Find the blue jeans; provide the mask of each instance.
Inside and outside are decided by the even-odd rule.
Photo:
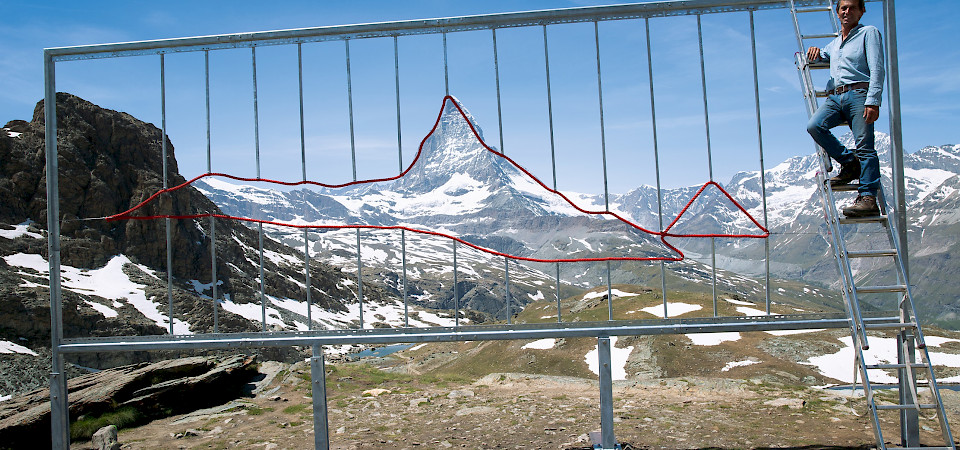
[[[838,95],[829,95],[810,120],[807,126],[807,131],[826,153],[840,164],[845,165],[853,162],[858,157],[861,166],[859,194],[876,196],[880,186],[879,160],[874,141],[874,125],[866,123],[863,116],[865,108],[866,89],[857,89]],[[844,121],[848,121],[856,146],[855,151],[847,148],[829,131]]]

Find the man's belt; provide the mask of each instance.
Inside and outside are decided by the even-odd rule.
[[[834,95],[839,95],[852,90],[859,89],[867,89],[869,86],[869,82],[859,82],[850,84],[838,86],[833,90],[830,93]]]

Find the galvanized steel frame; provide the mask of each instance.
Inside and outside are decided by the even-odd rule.
[[[513,324],[509,282],[510,260],[505,260],[507,324],[490,326],[460,326],[458,304],[455,327],[408,328],[406,288],[404,293],[405,327],[400,329],[362,329],[363,302],[359,229],[357,233],[358,291],[361,329],[326,331],[312,331],[216,334],[218,322],[214,307],[214,333],[209,335],[173,335],[172,274],[169,218],[166,225],[170,335],[160,336],[63,339],[60,275],[60,235],[57,150],[56,139],[46,139],[49,251],[53,368],[51,373],[52,443],[54,448],[69,448],[69,418],[63,355],[71,353],[174,349],[252,348],[300,345],[311,346],[314,400],[324,397],[322,345],[354,343],[372,344],[521,339],[556,337],[597,337],[601,366],[602,448],[614,448],[610,383],[610,336],[850,327],[850,320],[842,314],[750,317],[717,317],[715,292],[713,318],[669,319],[666,308],[666,268],[661,262],[661,278],[665,319],[646,321],[613,321],[612,305],[608,321],[592,323],[563,323],[560,308],[560,266],[556,263],[558,322],[550,324]],[[552,155],[554,150],[547,31],[548,25],[594,22],[602,142],[604,141],[599,21],[643,19],[647,35],[647,56],[654,144],[656,154],[656,111],[649,32],[649,18],[696,15],[697,21],[709,171],[713,180],[708,103],[700,21],[701,15],[742,11],[750,14],[758,140],[762,167],[763,153],[753,18],[754,11],[787,8],[790,0],[687,0],[576,8],[272,31],[44,49],[44,65],[46,136],[56,136],[56,62],[159,54],[161,63],[161,101],[164,156],[166,155],[164,54],[203,51],[207,117],[207,169],[211,170],[209,118],[209,50],[251,48],[255,129],[257,125],[256,46],[298,45],[301,144],[304,181],[307,177],[304,138],[301,44],[313,42],[344,41],[345,49],[353,179],[357,180],[350,66],[350,39],[393,38],[394,51],[399,162],[402,171],[401,119],[398,36],[442,34],[445,90],[449,94],[446,35],[453,32],[491,30],[492,36],[501,150],[504,146],[500,97],[500,78],[496,35],[497,29],[542,26]],[[895,38],[893,24],[885,23],[891,77],[889,91],[893,145],[896,207],[899,221],[906,221],[903,207],[902,156]],[[328,446],[326,404],[315,400],[315,444],[318,449]],[[309,233],[305,231],[304,259],[306,280],[309,285]],[[769,314],[769,242],[765,245],[767,310]],[[216,253],[213,247],[213,302],[217,302]],[[893,20],[893,0],[885,0],[884,21]],[[261,224],[260,298],[264,306]],[[795,0],[798,5],[822,5],[824,0]],[[216,241],[215,219],[210,220],[211,243]],[[606,200],[606,150],[603,144],[604,186]],[[610,269],[607,264],[608,298],[612,299]],[[866,321],[890,321],[889,317],[872,317]],[[659,197],[659,157],[655,156]],[[257,135],[257,169],[259,177],[259,140]],[[404,257],[403,282],[406,286],[406,262]],[[261,326],[267,332],[265,311]],[[405,248],[405,234],[401,231],[401,245]],[[311,300],[308,291],[307,298],[309,317]],[[716,281],[714,260],[714,290]],[[659,215],[662,230],[662,211]]]

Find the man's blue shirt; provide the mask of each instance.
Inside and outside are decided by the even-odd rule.
[[[848,35],[845,40],[838,36],[821,50],[821,61],[829,61],[830,65],[831,82],[827,88],[861,82],[869,82],[865,104],[880,106],[885,73],[884,68],[884,56],[880,31],[874,26],[857,25]]]

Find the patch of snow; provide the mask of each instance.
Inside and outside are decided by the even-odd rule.
[[[15,353],[22,354],[26,354],[34,356],[39,356],[38,354],[26,347],[9,341],[4,340],[0,340],[0,354],[11,354]]]
[[[532,301],[536,301],[543,300],[545,297],[543,293],[539,290],[538,289],[536,295],[532,294],[527,294],[531,299]]]
[[[616,348],[617,337],[611,337],[611,376],[613,380],[625,380],[627,375],[625,368],[628,359],[634,348],[632,345],[626,348]],[[597,345],[596,347],[585,355],[584,360],[587,364],[589,369],[595,374],[599,375],[599,349]]]
[[[743,314],[747,316],[764,316],[768,314],[764,311],[751,308],[742,306],[736,308],[736,311]]]
[[[741,336],[739,332],[720,332],[716,333],[708,333],[686,334],[684,335],[692,341],[694,345],[707,346],[715,346],[727,341],[737,341],[741,339]]]
[[[704,307],[700,305],[690,304],[679,302],[667,302],[667,314],[669,317],[673,317],[700,310]],[[662,317],[663,311],[663,305],[656,305],[654,306],[640,309],[643,311],[658,317]]]
[[[118,313],[113,309],[104,305],[85,299],[84,302],[89,306],[104,316],[108,318],[117,317]]]
[[[754,306],[755,304],[751,302],[742,301],[733,299],[724,299],[724,301],[725,301],[732,304],[748,306]]]
[[[589,292],[584,295],[582,299],[585,300],[596,298],[600,298],[607,295],[607,291],[605,290],[595,292]],[[611,292],[614,297],[636,296],[641,294],[639,294],[622,291],[618,289],[612,289]]]
[[[426,346],[428,344],[424,343],[423,344],[419,344],[407,350],[411,351],[414,351],[422,348]]]
[[[38,233],[32,232],[27,230],[32,221],[27,221],[17,225],[15,225],[13,230],[0,230],[0,236],[9,239],[15,239],[25,235],[37,239],[43,239],[44,237]]]
[[[556,339],[552,338],[546,338],[530,342],[522,346],[521,349],[550,349],[554,347],[556,343]]]
[[[721,370],[721,372],[726,372],[733,368],[751,365],[760,363],[759,361],[747,360],[741,361],[735,361],[727,363]]]
[[[5,396],[0,396],[0,402],[6,401],[11,399],[12,397],[12,395],[7,395]]]
[[[159,305],[151,299],[147,299],[144,285],[132,281],[122,270],[126,264],[132,264],[126,255],[118,255],[111,258],[105,266],[98,269],[88,270],[61,265],[62,288],[84,295],[94,295],[104,298],[119,301],[125,301],[136,308],[139,312],[165,330],[169,328],[169,318],[161,312]],[[20,253],[3,257],[9,265],[32,269],[45,275],[48,273],[48,263],[40,255]],[[174,334],[192,334],[189,323],[174,318]],[[137,265],[149,275],[155,277],[152,271],[142,265]]]

